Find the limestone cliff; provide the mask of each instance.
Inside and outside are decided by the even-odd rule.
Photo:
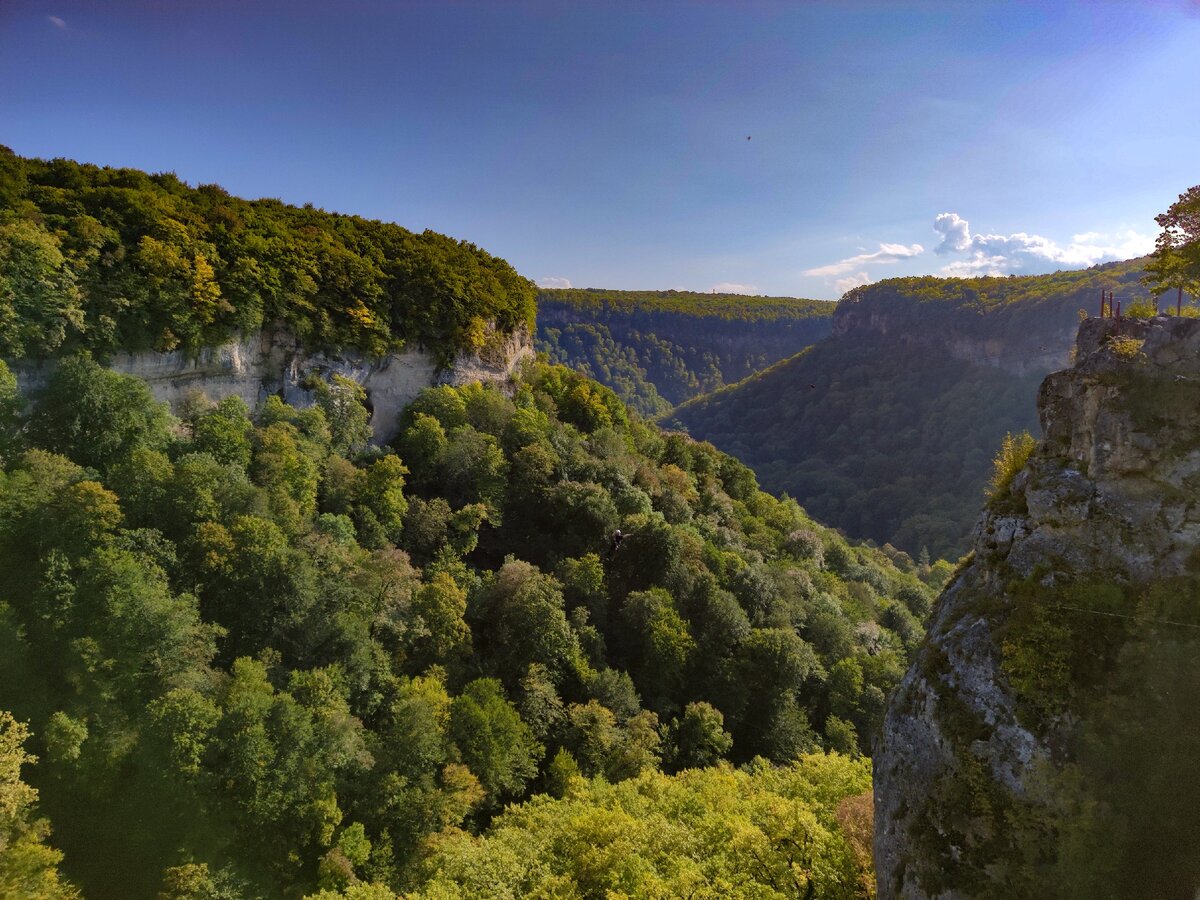
[[[494,334],[484,349],[476,353],[459,352],[451,366],[440,370],[432,354],[416,348],[373,358],[356,351],[330,352],[304,347],[290,331],[272,327],[190,355],[179,351],[118,354],[106,362],[112,369],[145,380],[156,397],[175,406],[192,392],[202,392],[214,401],[237,394],[252,408],[270,394],[277,394],[292,405],[301,407],[313,404],[313,393],[303,385],[310,375],[327,378],[335,372],[364,386],[372,413],[374,440],[383,444],[394,436],[400,412],[423,389],[441,383],[457,385],[477,381],[506,384],[521,361],[533,355],[531,336],[523,330],[507,334]],[[35,389],[45,380],[53,361],[33,363],[21,362],[12,364],[23,389]]]
[[[1030,315],[1013,327],[998,327],[993,317],[981,313],[957,309],[948,314],[941,310],[931,310],[918,304],[899,302],[881,292],[861,299],[849,298],[840,301],[832,319],[832,334],[861,341],[868,336],[882,338],[894,346],[910,346],[924,352],[957,360],[973,365],[995,368],[1020,377],[1032,373],[1041,376],[1064,365],[1078,321],[1077,307],[1064,302],[1038,316]]]
[[[1078,332],[1074,365],[1045,379],[1037,402],[1044,437],[1022,470],[988,505],[973,534],[973,553],[933,609],[926,641],[891,701],[875,766],[876,820],[875,852],[880,898],[923,898],[1094,896],[1192,898],[1200,882],[1200,832],[1195,823],[1195,760],[1200,752],[1200,448],[1200,320],[1162,317],[1143,321],[1085,320]]]

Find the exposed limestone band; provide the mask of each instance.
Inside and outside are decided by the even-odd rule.
[[[433,355],[418,348],[374,358],[352,350],[336,353],[310,350],[302,346],[295,335],[282,328],[266,329],[190,355],[181,351],[121,353],[106,362],[113,370],[145,380],[156,398],[177,407],[188,394],[199,391],[215,401],[237,395],[252,408],[273,393],[295,407],[307,407],[314,402],[313,393],[302,385],[311,374],[327,377],[335,373],[363,385],[372,411],[374,442],[385,443],[395,436],[400,413],[423,389],[438,384],[459,385],[475,381],[506,384],[521,361],[533,355],[532,340],[526,331],[513,332],[488,350],[473,355],[460,351],[450,367],[439,371]],[[34,390],[43,384],[54,362],[16,361],[12,364],[22,391]]]

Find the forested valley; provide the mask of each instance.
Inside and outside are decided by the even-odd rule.
[[[886,702],[922,635],[922,620],[950,567],[846,541],[791,501],[763,492],[750,468],[711,446],[651,425],[590,377],[545,362],[529,363],[509,386],[430,387],[405,410],[392,446],[374,445],[363,388],[335,374],[316,382],[310,407],[193,395],[172,411],[140,381],[103,367],[109,350],[154,346],[161,326],[200,345],[235,327],[244,294],[229,286],[234,319],[197,320],[201,297],[226,298],[227,281],[197,276],[201,256],[219,273],[261,245],[251,229],[215,236],[217,212],[191,218],[184,197],[276,221],[311,219],[295,239],[329,248],[330,235],[397,234],[378,224],[234,200],[142,173],[19,160],[0,228],[0,298],[9,358],[42,357],[47,377],[26,389],[0,364],[0,896],[197,898],[652,894],[685,886],[696,897],[863,897],[871,893],[869,754]],[[481,262],[475,294],[439,256],[377,257],[378,270],[398,273],[378,297],[389,324],[381,342],[422,341],[444,357],[472,345],[475,328],[521,328],[524,281],[496,294],[484,271],[510,272],[503,262],[436,236],[423,241]],[[330,270],[320,263],[312,286],[289,287],[260,311],[319,341],[359,341],[341,328]],[[404,284],[457,284],[447,340],[403,311]],[[142,255],[159,237],[212,236],[183,255],[192,280],[156,282]],[[79,230],[100,227],[91,251],[74,244]],[[155,213],[120,219],[136,200]]]
[[[963,554],[989,476],[991,460],[1006,433],[1038,432],[1035,398],[1044,375],[1066,366],[1081,314],[1098,314],[1101,291],[1112,291],[1132,316],[1150,314],[1149,289],[1143,283],[1144,259],[1046,275],[997,278],[896,278],[853,289],[838,304],[831,335],[795,356],[741,382],[683,404],[664,420],[718,446],[752,466],[768,490],[793,497],[817,518],[857,538],[896,545],[912,555],[955,558]]]
[[[828,334],[835,303],[824,301],[681,291],[621,291],[594,289],[543,289],[538,292],[538,346],[552,361],[567,365],[612,388],[629,407],[647,418],[666,414],[676,405],[738,381],[800,351]]]

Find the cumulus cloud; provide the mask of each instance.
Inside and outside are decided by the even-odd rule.
[[[60,29],[66,29],[67,25],[66,21],[60,17],[51,15],[46,18],[51,24]]]
[[[829,264],[806,270],[802,274],[810,276],[827,276],[844,275],[867,265],[892,263],[917,256],[925,251],[921,244],[906,245],[889,243],[881,243],[878,250],[870,253],[864,253]]]
[[[861,271],[835,281],[835,288],[841,295],[855,287],[870,283],[871,279],[865,271]]]
[[[715,293],[753,295],[757,294],[757,287],[750,285],[727,282],[723,282],[712,285],[711,291]]]
[[[1083,268],[1103,262],[1132,258],[1150,252],[1154,246],[1154,238],[1131,230],[1115,233],[1087,232],[1075,234],[1070,242],[1063,246],[1044,236],[1022,232],[1007,234],[971,234],[968,221],[953,213],[942,213],[935,218],[933,228],[943,236],[942,243],[935,249],[938,254],[965,253],[965,259],[952,262],[941,269],[943,274],[958,276],[987,275],[1004,275],[1014,273],[1039,274],[1063,268]]]
[[[948,253],[967,249],[971,243],[971,237],[967,220],[963,219],[956,213],[941,213],[935,217],[933,229],[942,235],[942,241],[933,252],[943,255]]]
[[[537,279],[536,284],[540,287],[550,289],[565,289],[572,288],[572,283],[568,278],[560,277],[544,277]]]

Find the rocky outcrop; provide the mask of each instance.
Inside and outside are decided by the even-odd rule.
[[[1121,834],[1158,827],[1123,808],[1102,775],[1109,733],[1102,724],[1126,691],[1152,688],[1138,641],[1157,652],[1168,643],[1200,635],[1186,620],[1200,580],[1200,320],[1161,317],[1148,320],[1087,319],[1078,330],[1074,366],[1046,377],[1037,400],[1044,438],[1008,487],[990,501],[973,534],[973,554],[937,602],[923,647],[890,702],[875,766],[875,854],[880,899],[1061,896],[1053,882],[1070,867],[1066,845],[1085,846],[1088,827],[1100,834],[1105,818],[1123,821]],[[1156,873],[1135,871],[1134,855],[1112,837],[1086,861],[1099,872],[1111,859],[1112,871],[1136,884],[1152,884]],[[1111,896],[1193,896],[1196,886],[1173,874],[1178,890],[1110,886]],[[1129,709],[1154,709],[1159,697],[1139,698]],[[1184,608],[1155,619],[1155,603]],[[1164,629],[1169,640],[1150,640],[1154,628]],[[1119,744],[1120,717],[1110,739]]]
[[[374,357],[355,351],[320,351],[304,347],[290,331],[272,327],[189,355],[181,351],[122,353],[106,361],[111,369],[145,380],[156,398],[177,407],[183,399],[198,391],[216,401],[236,394],[252,408],[269,395],[276,394],[298,408],[313,404],[314,396],[304,383],[312,375],[328,379],[334,372],[364,386],[372,413],[374,441],[384,444],[394,436],[401,411],[421,391],[436,384],[462,384],[475,381],[507,384],[521,361],[533,355],[531,336],[523,331],[494,337],[480,353],[459,352],[451,366],[440,370],[433,356],[420,348]],[[48,377],[53,361],[13,363],[19,382],[24,390],[36,389]]]

